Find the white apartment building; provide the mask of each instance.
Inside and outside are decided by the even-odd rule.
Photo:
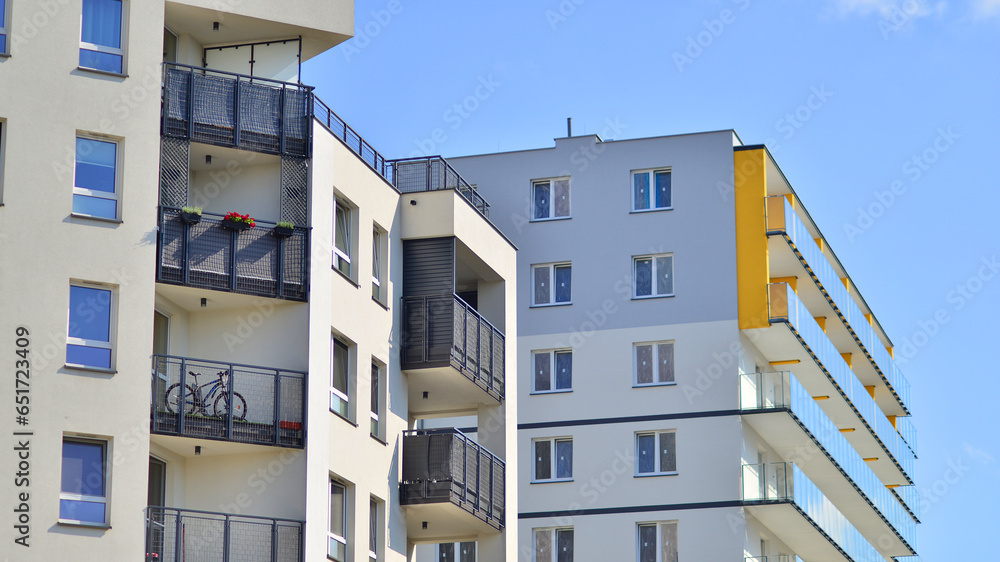
[[[765,146],[745,146],[733,130],[607,142],[594,135],[559,137],[552,148],[454,158],[449,162],[492,203],[492,220],[517,244],[518,372],[519,560],[541,562],[598,561],[634,562],[722,561],[787,562],[915,560],[918,502],[913,480],[916,441],[910,420],[908,384],[892,358],[892,344]]]
[[[150,0],[0,0],[0,318],[3,412],[0,560],[293,561],[401,561],[413,559],[417,544],[470,543],[481,560],[506,560],[517,550],[516,429],[517,364],[516,249],[487,218],[488,204],[440,158],[387,161],[303,83],[300,63],[349,39],[355,26],[351,0]],[[477,420],[471,437],[453,428],[420,431],[421,420],[461,415]]]

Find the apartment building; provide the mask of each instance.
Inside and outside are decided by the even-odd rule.
[[[388,161],[322,101],[301,77],[301,63],[349,39],[355,27],[351,0],[240,1],[0,0],[0,351],[6,359],[0,390],[4,397],[3,500],[0,558],[14,560],[269,560],[410,561],[418,544],[464,543],[483,560],[507,560],[517,550],[516,439],[517,354],[515,246],[488,220],[489,205],[441,158]],[[421,431],[421,420],[446,416],[475,418],[471,436],[452,427]]]
[[[916,440],[910,420],[909,386],[893,359],[891,342],[766,146],[745,146],[733,130],[607,142],[594,135],[557,138],[555,147],[448,159],[492,203],[492,220],[517,244],[518,374],[519,559],[537,562],[602,561],[670,562],[675,560],[781,562],[916,560],[919,507],[913,480]]]

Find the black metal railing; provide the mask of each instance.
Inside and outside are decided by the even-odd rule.
[[[157,273],[157,281],[200,288],[299,301],[307,301],[309,228],[295,227],[291,235],[286,237],[280,236],[275,230],[276,223],[257,221],[254,228],[238,232],[223,227],[223,215],[204,213],[195,225],[184,221],[180,208],[160,207]]]
[[[388,162],[392,169],[392,182],[401,193],[405,193],[452,189],[456,190],[476,208],[484,217],[488,218],[490,205],[486,201],[477,191],[475,187],[467,182],[440,156],[432,156],[392,160]]]
[[[154,355],[151,374],[151,433],[285,447],[304,448],[306,373],[302,372],[166,355]]]
[[[186,562],[205,560],[228,562],[248,561],[301,562],[304,558],[304,521],[250,516],[153,506],[148,506],[145,513],[146,523],[146,561],[167,562]]]
[[[187,138],[193,141],[266,153],[306,157],[311,156],[312,115],[312,87],[297,83],[292,83],[176,63],[164,63],[162,121],[162,135]]]
[[[504,369],[505,349],[505,336],[470,305],[455,294],[443,296],[415,296],[402,298],[403,341],[402,346],[402,366],[403,370],[447,366],[452,366],[497,400],[501,401],[504,397],[505,375]]]
[[[498,530],[504,528],[505,476],[505,462],[456,429],[408,431],[403,434],[403,465],[400,499],[402,505],[450,502],[462,508]]]
[[[326,104],[314,94],[312,98],[313,104],[313,114],[315,119],[332,134],[343,141],[358,157],[384,178],[391,183],[390,167],[387,160],[342,119]]]

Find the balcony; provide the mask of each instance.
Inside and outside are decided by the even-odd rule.
[[[452,409],[457,410],[464,409],[459,405],[481,403],[486,396],[499,403],[504,398],[504,369],[505,345],[504,334],[484,318],[472,307],[455,294],[444,296],[420,296],[402,297],[403,342],[402,347],[402,369],[409,374],[411,391],[422,395],[409,397],[411,413]]]
[[[203,213],[197,225],[184,222],[180,209],[160,206],[159,237],[157,251],[157,282],[198,288],[306,302],[307,298],[309,229],[297,226],[290,237],[277,236],[274,230],[276,224],[257,220],[255,228],[239,232],[223,228],[223,215]]]
[[[368,142],[342,119],[326,104],[316,96],[313,96],[313,114],[316,120],[328,131],[340,140],[363,161],[387,181],[391,184],[391,167],[388,161]]]
[[[312,88],[301,84],[290,83],[174,63],[164,63],[162,122],[162,132],[164,136],[187,139],[191,141],[258,152],[306,158],[311,157],[312,115]]]
[[[767,197],[767,234],[782,236],[821,291],[851,334],[868,360],[885,383],[904,412],[910,400],[910,386],[867,318],[854,300],[826,257],[794,210],[791,202],[786,197],[780,195]]]
[[[803,369],[796,376],[813,396],[827,396],[831,400],[824,401],[823,409],[838,426],[854,427],[860,423],[868,431],[852,433],[849,439],[857,450],[864,452],[863,456],[875,459],[872,467],[882,480],[889,484],[912,484],[915,457],[902,438],[808,310],[789,285],[784,283],[773,283],[768,286],[769,321],[772,325],[785,324],[792,338],[785,333],[757,333],[760,343],[785,357],[803,357],[794,361],[800,365],[790,370]],[[817,366],[828,382],[818,381],[810,364]],[[874,438],[877,449],[870,447],[865,433]]]
[[[790,463],[743,464],[741,477],[744,504],[749,512],[776,535],[785,544],[806,560],[833,560],[851,562],[881,561],[885,559],[812,482],[805,475],[798,466]]]
[[[740,378],[741,410],[745,420],[785,458],[795,458],[798,465],[810,474],[813,480],[838,507],[885,556],[915,555],[913,547],[916,543],[916,523],[909,513],[872,470],[811,396],[790,372],[742,374]]]
[[[307,374],[300,372],[163,355],[153,355],[150,433],[202,439],[209,439],[248,444],[298,448],[304,448],[304,410]]]
[[[239,562],[245,561],[300,562],[304,560],[303,530],[304,522],[299,521],[151,506],[146,509],[146,560],[160,562],[188,562],[205,560]]]
[[[505,482],[505,462],[455,429],[409,431],[404,433],[402,481],[400,487],[400,502],[409,510],[407,536],[412,541],[474,536],[478,533],[496,533],[504,528]]]
[[[488,219],[490,206],[478,192],[475,187],[467,182],[440,156],[435,156],[424,158],[414,158],[394,160],[390,161],[392,174],[391,182],[402,193],[409,193],[442,190],[454,190],[460,194],[481,214]]]

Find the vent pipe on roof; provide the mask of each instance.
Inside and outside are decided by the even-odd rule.
[[[573,136],[572,127],[572,118],[568,116],[567,121],[567,137],[571,137]]]

